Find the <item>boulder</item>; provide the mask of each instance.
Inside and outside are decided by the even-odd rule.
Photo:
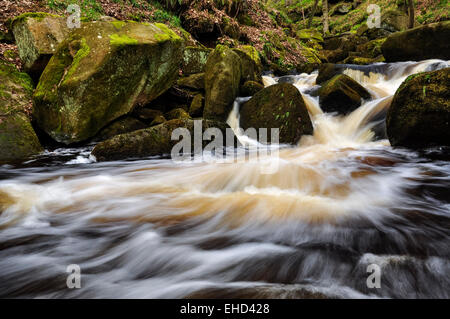
[[[156,98],[170,87],[177,79],[183,44],[181,38],[163,24],[154,24],[114,21],[112,22],[101,22],[83,23],[81,28],[74,30],[60,45],[48,64],[41,77],[34,95],[35,108],[34,115],[40,127],[58,142],[69,144],[86,140],[94,136],[109,123],[132,110],[135,105],[143,105]]]
[[[381,17],[381,29],[383,29],[391,32],[404,31],[408,29],[409,25],[409,18],[408,14],[404,13],[403,11],[397,10],[386,10],[388,11],[384,11]]]
[[[298,142],[302,135],[313,133],[313,127],[304,101],[300,92],[294,85],[286,83],[282,83],[267,87],[257,93],[247,102],[242,105],[240,111],[240,125],[245,131],[249,128],[256,128],[254,129],[264,128],[268,128],[268,141],[271,141],[270,132],[270,128],[279,128],[279,139],[280,143],[288,143],[293,144]]]
[[[247,81],[241,86],[240,91],[240,95],[243,96],[247,97],[248,96],[252,96],[263,89],[264,89],[264,85],[258,82],[252,81]]]
[[[226,121],[228,115],[232,108],[233,103],[239,92],[239,87],[241,79],[241,60],[238,54],[231,49],[219,44],[214,51],[210,55],[206,64],[205,77],[205,89],[206,93],[205,97],[204,118],[207,119]]]
[[[206,64],[208,57],[212,50],[207,48],[195,47],[188,46],[184,49],[182,61],[182,69],[183,75],[189,75],[197,73],[204,73]]]
[[[10,63],[0,60],[0,163],[5,163],[28,158],[30,156],[37,154],[43,150],[30,122],[29,114],[32,101],[33,84],[31,78],[25,73],[20,72]]]
[[[437,59],[450,60],[450,43],[448,39],[450,39],[450,21],[444,21],[414,28],[403,32],[394,33],[388,37],[381,47],[382,52],[387,62],[406,61],[418,61],[428,59]]]
[[[156,117],[161,116],[163,115],[163,111],[146,108],[137,108],[133,110],[132,115],[141,121],[148,124],[152,122]]]
[[[335,76],[331,79],[324,83],[318,92],[319,94],[319,99],[322,110],[326,112],[337,112],[340,114],[346,114],[352,112],[361,105],[361,99],[369,99],[371,96],[369,92],[357,82],[348,76],[343,74],[340,74]]]
[[[95,138],[95,141],[103,141],[111,138],[117,135],[127,133],[146,128],[147,126],[146,124],[132,117],[127,116],[117,120],[110,124],[99,132]]]
[[[253,47],[249,45],[245,45],[247,46],[242,46],[238,48],[232,50],[240,57],[241,61],[241,83],[248,81],[252,81],[261,82],[262,64],[259,55],[258,51]]]
[[[194,121],[189,119],[175,119],[156,126],[126,134],[118,135],[113,138],[96,145],[92,152],[98,161],[115,160],[140,157],[162,155],[171,154],[172,148],[180,141],[171,139],[172,133],[176,128],[184,128],[188,129],[191,135],[191,142],[193,145],[194,136]],[[222,122],[203,120],[201,122],[202,132],[209,128],[219,128],[222,132],[225,139],[226,129],[230,127]],[[203,141],[205,146],[210,141]],[[193,146],[190,149],[194,150]]]
[[[356,51],[357,51],[359,56],[367,58],[376,58],[382,55],[381,47],[386,40],[386,38],[379,38],[381,39],[376,39],[368,42],[364,44],[357,46]]]
[[[201,117],[202,113],[203,115],[204,101],[204,95],[200,93],[194,97],[194,98],[190,106],[189,111],[189,115],[192,117]]]
[[[174,109],[165,114],[164,116],[167,120],[180,119],[190,119],[190,118],[189,114],[183,109],[181,108],[177,108],[175,109]]]
[[[321,65],[319,69],[319,73],[316,79],[316,84],[320,84],[325,82],[329,80],[335,76],[336,75],[342,73],[342,70],[334,64],[330,63],[325,63]]]
[[[24,13],[13,20],[10,26],[15,38],[20,57],[24,64],[24,68],[36,81],[39,77],[49,61],[52,55],[55,53],[58,46],[65,38],[68,34],[70,30],[67,26],[66,18],[46,13]]]
[[[180,87],[185,88],[197,90],[204,90],[205,86],[205,74],[203,73],[196,73],[198,74],[193,74],[186,77],[181,78],[177,81],[177,85]]]
[[[151,123],[150,125],[151,127],[154,126],[161,124],[167,121],[165,117],[162,115],[158,115]]]
[[[391,106],[388,111],[386,123],[388,137],[392,146],[402,146],[412,148],[420,148],[434,146],[450,146],[450,68],[445,68],[440,70],[416,74],[408,77],[402,84],[397,91],[393,99]]]

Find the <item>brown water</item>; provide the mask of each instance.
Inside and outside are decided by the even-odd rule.
[[[241,154],[254,152],[258,142],[239,135],[243,147],[227,152],[237,157],[224,162],[213,155],[191,162],[174,162],[163,157],[97,164],[90,154],[91,147],[49,151],[19,166],[2,166],[0,172],[0,297],[174,298],[193,297],[260,297],[283,298],[316,297],[361,298],[373,297],[450,298],[450,151],[440,148],[419,152],[391,148],[383,133],[384,118],[396,89],[409,74],[448,66],[447,61],[430,61],[375,65],[366,67],[349,66],[344,72],[368,88],[374,97],[348,116],[323,113],[316,98],[308,94],[314,87],[317,74],[303,74],[288,78],[302,93],[315,127],[314,136],[304,136],[297,146],[276,145],[276,153],[251,162],[240,160]],[[71,290],[66,287],[66,267],[71,264],[81,265],[82,288]],[[369,264],[379,264],[381,271],[381,289],[369,289],[366,284]],[[228,121],[238,133],[239,123],[239,103],[246,99],[238,99]],[[278,169],[269,173],[263,169],[276,161]],[[278,78],[264,77],[267,86],[276,83]]]

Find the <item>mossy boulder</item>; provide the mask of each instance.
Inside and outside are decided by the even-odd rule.
[[[365,65],[367,65],[381,62],[385,62],[385,60],[383,56],[381,55],[375,58],[371,58],[358,56],[350,56],[346,58],[343,62],[345,64]]]
[[[182,61],[182,69],[183,75],[189,75],[197,73],[204,73],[206,64],[208,57],[212,50],[206,48],[189,46],[184,49]]]
[[[264,85],[258,82],[252,81],[247,81],[241,86],[240,91],[240,95],[243,96],[252,96],[254,95],[263,89],[264,89]]]
[[[65,38],[68,34],[70,30],[67,26],[66,18],[46,13],[25,13],[13,19],[10,26],[14,35],[19,52],[20,57],[24,64],[24,68],[34,79],[38,79],[53,54],[55,53],[58,46]]]
[[[167,121],[165,117],[162,115],[158,115],[151,123],[150,125],[151,127],[154,126],[159,125]]]
[[[204,105],[204,95],[200,93],[199,93],[193,99],[189,109],[189,115],[192,117],[201,117],[203,113]]]
[[[28,113],[32,103],[33,84],[31,78],[25,73],[20,72],[10,63],[0,60],[0,163],[5,163],[25,159],[30,156],[37,154],[43,150],[37,137],[31,125]]]
[[[318,92],[321,108],[326,112],[337,112],[340,114],[346,114],[352,112],[361,105],[361,99],[369,99],[371,96],[369,92],[357,82],[348,76],[343,74],[340,74],[335,76],[331,79],[324,83]]]
[[[193,74],[186,77],[180,78],[177,82],[178,86],[185,88],[197,90],[203,90],[205,87],[205,74],[203,73],[196,73],[198,74]]]
[[[450,146],[450,68],[445,68],[437,71],[427,72],[416,74],[409,77],[405,80],[397,91],[387,115],[386,126],[389,139],[393,146],[402,146],[412,148],[423,148],[437,145],[440,146]]]
[[[329,80],[335,76],[336,75],[342,73],[342,70],[334,64],[332,63],[325,63],[321,65],[319,69],[319,73],[316,79],[316,84],[321,84]]]
[[[392,10],[388,10],[384,11],[381,17],[381,29],[387,30],[391,32],[404,31],[408,29],[409,25],[409,15],[404,12],[399,10],[391,9]]]
[[[146,128],[148,126],[139,120],[129,116],[124,117],[113,122],[99,132],[95,138],[96,141],[103,141],[111,138],[117,135],[127,133]]]
[[[381,39],[376,39],[363,44],[359,45],[356,50],[357,51],[359,56],[367,58],[376,58],[382,55],[381,47],[386,40],[386,38],[379,38]]]
[[[242,69],[241,78],[241,83],[248,81],[252,81],[261,82],[262,65],[260,57],[258,51],[253,47],[249,45],[246,45],[232,50],[240,57],[241,61],[241,71]]]
[[[282,83],[267,87],[257,93],[247,102],[242,105],[240,111],[240,126],[245,130],[250,128],[254,128],[258,131],[259,128],[267,128],[268,141],[271,140],[270,134],[271,128],[279,128],[279,142],[293,144],[298,142],[302,135],[313,134],[313,127],[304,101],[300,92],[294,85],[286,83]]]
[[[181,108],[176,108],[166,113],[164,116],[167,120],[180,119],[190,119],[190,115],[183,109]]]
[[[101,22],[83,23],[81,28],[74,30],[60,45],[48,64],[41,77],[34,95],[35,108],[34,115],[40,127],[58,142],[69,144],[86,140],[94,136],[109,123],[132,110],[135,105],[143,105],[156,98],[172,86],[177,77],[183,46],[181,38],[163,24],[155,24],[114,21],[112,22]]]
[[[193,144],[194,142],[194,121],[189,119],[175,119],[150,128],[145,129],[126,134],[118,135],[113,138],[96,145],[92,152],[98,161],[117,160],[128,158],[132,158],[149,156],[166,155],[171,154],[172,148],[180,141],[171,139],[172,133],[176,128],[184,128],[188,129],[191,135],[191,141],[192,145],[191,150],[194,150]],[[226,130],[229,126],[222,122],[201,120],[202,132],[209,128],[220,128],[225,138]],[[207,141],[203,141],[204,145],[210,143]]]
[[[205,89],[206,93],[205,98],[204,119],[208,119],[224,121],[227,119],[228,115],[232,108],[233,103],[239,92],[239,88],[242,72],[240,56],[232,50],[219,44],[214,51],[210,55],[206,64],[205,77]]]
[[[390,62],[401,61],[418,61],[428,59],[437,59],[450,60],[450,21],[444,21],[446,22],[435,23],[418,27],[402,32],[395,33],[389,36],[383,44],[381,49],[386,61]]]

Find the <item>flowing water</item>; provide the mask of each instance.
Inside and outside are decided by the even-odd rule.
[[[98,163],[89,155],[92,147],[49,151],[18,166],[2,166],[0,172],[0,297],[173,298],[195,297],[346,298],[450,298],[450,153],[448,149],[436,148],[419,152],[391,148],[384,134],[384,118],[396,89],[409,74],[450,66],[444,61],[430,61],[372,65],[367,67],[345,66],[343,72],[357,80],[372,93],[373,98],[347,116],[323,113],[314,96],[316,74],[302,74],[283,79],[295,84],[302,93],[315,128],[314,136],[304,136],[297,146],[276,145],[277,156],[270,154],[257,161],[218,161],[212,154],[208,159],[182,163],[160,158]],[[67,289],[67,265],[76,264],[81,268],[81,289]],[[381,288],[368,288],[368,266],[373,264],[381,268]],[[239,98],[228,122],[237,131],[239,124],[239,104],[246,99]],[[251,152],[258,143],[240,135],[242,145],[237,153]],[[275,161],[278,168],[269,174],[260,168]],[[266,86],[276,83],[279,79],[265,76]]]

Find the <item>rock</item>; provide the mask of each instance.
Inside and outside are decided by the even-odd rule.
[[[43,150],[37,137],[31,125],[28,113],[32,110],[27,109],[32,106],[32,100],[33,84],[31,78],[25,73],[18,72],[14,65],[0,59],[0,163],[5,163],[25,159],[33,155],[37,154]]]
[[[199,91],[181,87],[177,85],[174,85],[162,95],[148,105],[148,107],[155,109],[160,110],[164,113],[177,108],[182,108],[187,111],[195,95],[199,93]]]
[[[96,145],[92,152],[98,161],[115,160],[140,157],[162,155],[170,154],[173,147],[180,141],[171,139],[172,132],[178,128],[184,128],[188,129],[191,135],[191,142],[193,145],[194,131],[194,121],[187,119],[175,119],[153,127],[126,134],[118,135],[113,138]],[[230,127],[222,122],[203,120],[201,123],[203,133],[207,128],[219,128],[222,132],[225,139],[226,134],[225,130]],[[209,143],[209,141],[203,141],[204,145]],[[193,152],[194,148],[192,145],[191,149]]]
[[[268,128],[268,141],[270,141],[270,128],[280,128],[279,139],[280,143],[288,143],[293,144],[298,142],[302,135],[313,133],[313,127],[305,104],[301,94],[294,85],[286,83],[272,85],[265,88],[257,93],[247,102],[242,105],[240,111],[240,126],[245,130],[249,128],[256,128],[254,129],[264,128]]]
[[[125,117],[115,121],[104,128],[99,132],[95,138],[95,141],[103,141],[111,138],[117,135],[131,132],[142,129],[147,127],[146,124],[134,118],[130,117]]]
[[[444,21],[414,28],[403,32],[400,32],[390,35],[381,47],[382,52],[387,62],[406,61],[418,61],[428,59],[437,59],[450,60],[450,43],[448,39],[450,39],[450,21]]]
[[[163,123],[167,121],[165,117],[162,115],[157,116],[151,123],[150,126],[155,126]]]
[[[168,120],[179,119],[190,119],[190,117],[189,115],[184,109],[180,108],[176,108],[166,113],[164,117]]]
[[[247,81],[241,86],[240,91],[240,95],[243,96],[247,97],[248,96],[252,96],[263,89],[264,89],[264,85],[260,83],[253,81]]]
[[[58,46],[66,37],[70,30],[67,26],[66,18],[46,13],[24,13],[14,19],[11,23],[11,29],[14,35],[19,52],[20,57],[24,64],[24,68],[36,81],[38,79],[53,54],[55,53]]]
[[[183,54],[182,65],[182,69],[183,75],[189,75],[197,73],[204,73],[206,64],[208,57],[212,50],[210,49],[198,47],[185,47]]]
[[[450,146],[450,67],[436,71],[428,72],[416,74],[409,77],[404,81],[397,91],[393,99],[391,106],[388,111],[386,123],[387,127],[387,133],[392,146],[402,146],[412,148],[423,148],[437,145],[440,146]]]
[[[141,121],[145,123],[151,123],[156,117],[161,116],[164,114],[160,110],[156,110],[147,108],[137,108],[133,110],[132,115]]]
[[[242,46],[238,49],[231,49],[241,58],[241,66],[242,70],[241,77],[241,83],[246,81],[250,81],[261,82],[262,64],[259,55],[258,51],[253,47],[249,45],[245,45],[247,46]]]
[[[205,74],[203,73],[196,73],[198,74],[193,74],[189,76],[181,78],[177,81],[177,85],[181,87],[197,90],[203,90],[205,87]]]
[[[323,50],[321,51],[329,63],[336,63],[343,60],[347,58],[349,53],[348,52],[341,49],[338,49],[334,50]]]
[[[358,56],[350,56],[346,58],[343,62],[343,63],[347,64],[364,65],[368,65],[381,62],[385,62],[385,60],[383,56],[381,55],[375,58],[370,58]]]
[[[383,29],[392,32],[403,31],[408,29],[409,25],[409,18],[408,14],[398,10],[386,10],[388,11],[384,11],[381,17],[381,29]]]
[[[206,64],[205,77],[205,89],[206,93],[205,98],[204,118],[207,119],[226,121],[235,99],[239,93],[239,87],[241,79],[241,59],[234,51],[222,45],[218,45],[214,51],[210,55]]]
[[[319,69],[319,73],[316,79],[316,84],[320,84],[325,82],[329,80],[335,76],[336,75],[342,73],[342,70],[339,68],[335,66],[337,65],[330,63],[325,63],[321,65]]]
[[[75,30],[63,41],[43,72],[34,95],[35,108],[34,115],[40,127],[58,142],[69,144],[86,140],[94,136],[109,123],[132,110],[135,105],[143,105],[156,98],[168,89],[177,78],[183,43],[181,38],[163,24],[155,24],[116,21],[112,22],[103,22],[83,23],[81,28]]]
[[[195,96],[190,106],[189,111],[189,115],[192,117],[201,117],[203,113],[204,103],[204,95],[200,93]]]
[[[319,99],[321,107],[325,112],[337,112],[340,114],[346,114],[352,112],[361,105],[361,99],[369,99],[371,96],[367,90],[354,80],[348,76],[343,74],[338,74],[323,84],[319,91]]]
[[[367,58],[376,58],[382,55],[381,47],[386,40],[386,38],[382,38],[374,40],[373,40],[361,45],[357,46],[357,51],[359,56]]]

